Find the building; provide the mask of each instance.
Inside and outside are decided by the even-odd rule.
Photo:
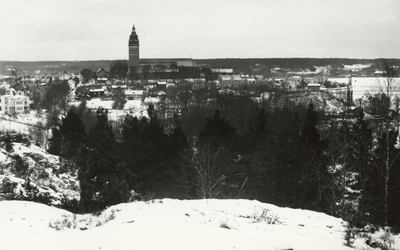
[[[96,71],[97,80],[97,83],[101,84],[105,84],[106,83],[108,79],[108,75],[109,75],[107,71],[103,68],[102,68]]]
[[[133,99],[137,99],[141,100],[144,94],[144,91],[142,90],[125,90],[124,95],[125,93],[125,97],[131,100]]]
[[[23,112],[28,112],[29,110],[30,101],[28,96],[20,95],[4,95],[0,97],[0,114],[9,114],[9,115],[17,113],[18,114],[25,113]]]
[[[135,72],[135,68],[139,67],[139,42],[138,36],[135,29],[135,26],[133,25],[132,31],[128,42],[129,52],[128,71],[131,72]]]
[[[224,75],[220,74],[218,78],[219,82],[220,82],[221,88],[226,88],[239,87],[243,82],[243,80],[241,76],[239,75]]]
[[[321,84],[315,83],[309,83],[307,86],[308,91],[315,92],[319,92],[321,88]]]
[[[93,98],[96,97],[100,97],[104,96],[105,92],[106,91],[102,88],[98,89],[90,89],[89,95],[91,95],[89,96]]]
[[[129,38],[128,45],[129,53],[128,70],[128,74],[129,80],[149,80],[166,81],[170,79],[175,80],[180,80],[188,78],[200,78],[201,71],[199,65],[195,61],[190,58],[172,58],[170,59],[166,58],[158,59],[160,58],[140,59],[139,48],[140,50],[139,40],[138,36],[136,32],[135,26],[133,26],[132,31]]]

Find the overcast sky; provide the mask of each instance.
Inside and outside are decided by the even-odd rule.
[[[0,0],[0,60],[40,61],[45,60],[111,60],[128,58],[128,40],[133,24],[135,24],[140,42],[140,58],[170,58],[174,57],[213,58],[330,57],[363,58],[400,58],[400,0],[224,0]]]

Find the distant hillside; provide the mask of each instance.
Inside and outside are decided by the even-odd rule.
[[[233,68],[237,72],[241,72],[245,73],[249,72],[250,67],[258,64],[265,67],[269,68],[273,68],[277,67],[295,70],[296,69],[308,69],[313,70],[313,66],[340,65],[367,64],[371,63],[379,67],[382,63],[383,59],[360,59],[338,58],[252,58],[246,59],[228,58],[226,59],[199,59],[195,60],[198,64],[203,65],[208,65],[214,68]],[[400,59],[386,59],[386,61],[400,63]]]
[[[313,66],[363,64],[371,63],[379,67],[382,63],[382,59],[359,59],[337,58],[251,58],[247,59],[233,58],[227,58],[223,59],[194,59],[199,65],[208,66],[216,68],[234,68],[236,72],[249,73],[251,68],[258,64],[260,66],[265,70],[277,67],[295,70],[296,69],[308,69],[313,70]],[[97,69],[103,68],[109,70],[112,60],[95,60],[93,61],[0,61],[0,74],[10,74],[12,69],[17,70],[19,74],[23,73],[30,74],[40,69],[40,74],[48,74],[66,71],[70,73],[77,73],[84,68]],[[400,64],[400,59],[386,59],[386,60]]]
[[[103,68],[109,71],[110,65],[113,60],[101,60],[97,61],[0,61],[0,74],[10,74],[10,69],[16,69],[19,74],[24,73],[30,74],[36,71],[40,70],[40,74],[50,73],[61,72],[67,71],[69,73],[75,73],[80,72],[83,68],[98,69]]]

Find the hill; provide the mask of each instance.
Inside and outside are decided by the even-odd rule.
[[[116,205],[108,208],[99,215],[75,215],[67,211],[36,203],[20,201],[4,201],[0,203],[0,249],[6,249],[186,249],[336,249],[350,249],[344,245],[344,222],[340,219],[320,213],[304,210],[284,208],[249,200],[179,200],[163,199],[150,202],[136,202]]]
[[[271,68],[278,67],[289,69],[308,69],[312,70],[314,66],[340,65],[366,64],[371,63],[378,66],[381,65],[383,59],[361,59],[339,58],[248,58],[244,59],[240,58],[222,58],[220,59],[194,59],[194,61],[200,65],[206,65],[215,68],[234,68],[236,72],[248,73],[250,69],[256,65],[262,66],[260,74],[264,68],[269,69]],[[84,68],[95,69],[105,68],[108,71],[113,60],[89,60],[87,61],[0,61],[0,74],[11,74],[10,69],[17,69],[19,73],[31,73],[40,70],[40,74],[50,74],[56,72],[62,72],[66,71],[70,73],[77,73]],[[386,60],[399,63],[400,59],[386,59]]]
[[[11,149],[7,150],[7,146],[2,143],[0,150],[0,200],[24,200],[35,201],[55,206],[64,207],[78,202],[80,198],[80,190],[75,171],[73,171],[66,166],[61,166],[59,157],[49,154],[43,149],[35,145],[24,143],[14,142]]]

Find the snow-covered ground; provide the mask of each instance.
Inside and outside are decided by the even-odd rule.
[[[17,116],[11,117],[7,115],[0,115],[0,131],[10,131],[24,134],[28,134],[29,132],[30,125],[35,125],[39,122],[44,122],[46,114],[37,115],[37,111],[32,110],[31,111],[27,113],[19,114]]]
[[[99,98],[93,98],[90,100],[88,100],[86,106],[91,109],[97,109],[100,107],[102,107],[109,110],[109,120],[117,120],[126,116],[128,113],[134,116],[138,116],[138,117],[147,115],[146,108],[147,110],[147,105],[140,100],[127,100],[127,102],[125,105],[123,110],[120,110],[112,109],[112,105],[114,101],[110,100],[106,101],[103,101]],[[74,102],[70,102],[69,105],[74,106],[79,106],[81,102],[80,101],[76,101]]]
[[[294,249],[298,250],[323,249],[341,250],[350,248],[345,246],[344,235],[344,222],[340,219],[323,214],[306,210],[284,208],[249,200],[178,200],[165,199],[149,202],[136,202],[116,205],[108,208],[98,216],[90,215],[74,215],[67,211],[32,202],[18,201],[0,201],[0,249],[197,249],[201,250],[210,249],[222,250],[227,249]]]
[[[385,79],[381,77],[352,77],[353,95],[353,99],[355,100],[359,98],[366,97],[366,93],[369,92],[373,94],[374,93],[379,92],[379,87],[384,85],[385,83]],[[347,84],[349,83],[349,78],[328,78],[329,81]],[[397,81],[397,87],[395,88],[399,88],[400,84],[400,78],[395,78],[396,83]]]
[[[4,148],[0,148],[0,200],[5,197],[8,199],[18,199],[31,200],[34,192],[36,197],[48,197],[48,203],[56,206],[61,205],[63,200],[74,200],[79,201],[80,197],[80,192],[79,183],[76,176],[73,176],[65,171],[60,171],[60,166],[59,157],[48,153],[43,149],[34,145],[27,146],[21,143],[13,143],[13,152],[7,152]],[[25,172],[18,175],[15,172],[15,161],[14,159],[17,154],[27,165]],[[30,187],[27,185],[26,181],[29,177]],[[12,190],[8,190],[12,186]]]

